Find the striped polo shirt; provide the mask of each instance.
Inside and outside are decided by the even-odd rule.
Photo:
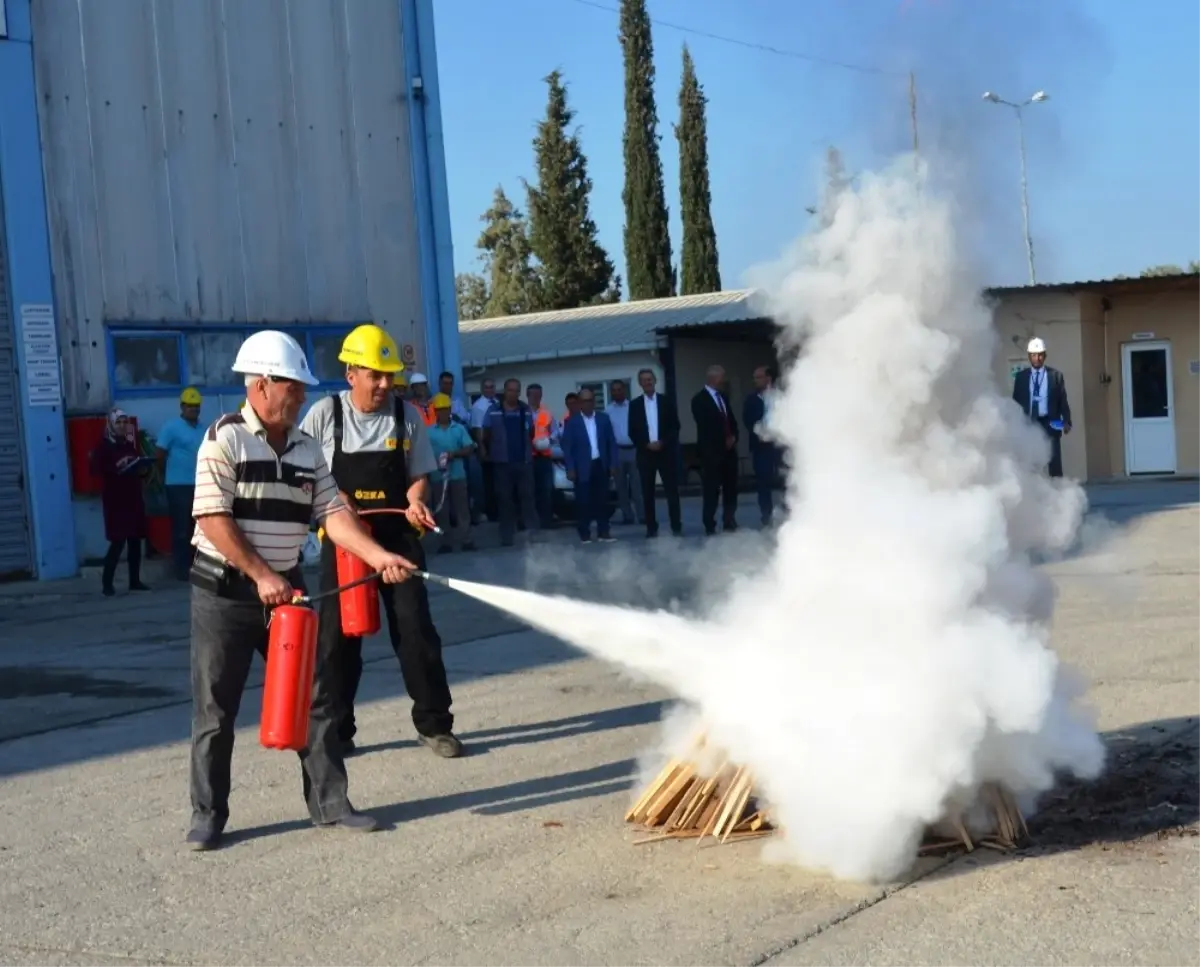
[[[289,429],[284,454],[277,454],[268,441],[266,431],[252,407],[247,402],[238,413],[222,416],[209,428],[198,452],[193,517],[231,516],[257,553],[276,571],[285,572],[297,564],[312,520],[319,522],[342,506],[319,442],[298,428]],[[191,543],[203,553],[221,560],[225,560],[197,526]]]

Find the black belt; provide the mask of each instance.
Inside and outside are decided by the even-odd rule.
[[[206,591],[224,599],[248,603],[260,603],[256,582],[235,567],[205,552],[196,551],[189,574],[189,583],[198,589]],[[303,590],[303,580],[298,563],[282,574],[294,588]]]

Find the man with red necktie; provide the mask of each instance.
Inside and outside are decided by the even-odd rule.
[[[691,408],[697,429],[697,446],[702,484],[703,504],[702,517],[706,535],[716,534],[716,514],[719,497],[722,503],[724,532],[732,532],[737,529],[736,516],[738,480],[738,464],[737,447],[739,428],[728,397],[722,389],[725,379],[724,367],[713,365],[706,372],[705,385],[692,399]]]

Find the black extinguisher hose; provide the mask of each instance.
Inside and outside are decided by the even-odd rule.
[[[346,584],[311,595],[300,595],[293,598],[292,604],[308,604],[333,596],[380,578],[380,572],[375,572]],[[449,579],[419,569],[411,572],[415,576],[424,580],[447,585],[449,584]]]

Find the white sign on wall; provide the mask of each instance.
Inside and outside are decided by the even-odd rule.
[[[29,406],[58,406],[61,402],[61,377],[53,305],[25,304],[20,307],[20,321],[24,353],[26,393]]]

